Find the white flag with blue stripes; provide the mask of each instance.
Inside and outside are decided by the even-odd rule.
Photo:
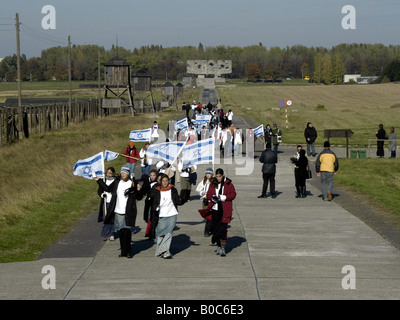
[[[74,172],[72,173],[76,176],[78,176],[83,177],[87,179],[93,179],[94,175],[94,174],[100,178],[104,178],[104,157],[103,152],[101,152],[91,157],[86,159],[78,160],[78,161],[74,167]]]
[[[185,146],[183,150],[182,156],[183,164],[183,168],[187,168],[194,165],[205,164],[214,162],[214,152],[215,140],[211,138],[212,139],[201,140],[197,142]]]
[[[118,158],[119,154],[120,153],[112,152],[114,151],[105,150],[104,156],[104,160],[107,161],[112,161]]]
[[[254,129],[253,130],[254,133],[257,137],[265,135],[264,134],[264,128],[262,123],[261,125]]]
[[[168,162],[168,163],[172,163],[175,159],[179,152],[181,148],[185,143],[185,141],[175,141],[171,142],[157,144],[154,144],[150,145],[146,151],[146,154],[148,158],[156,158],[161,159]]]
[[[183,118],[185,119],[180,120],[175,123],[175,130],[181,130],[188,129],[188,123],[187,118]]]
[[[130,141],[145,142],[150,141],[151,133],[151,128],[147,128],[149,129],[131,131],[130,134],[129,139],[130,137]]]

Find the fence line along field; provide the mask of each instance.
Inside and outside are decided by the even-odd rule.
[[[323,129],[353,129],[354,135],[350,140],[351,145],[368,145],[368,139],[375,139],[375,134],[380,123],[388,130],[391,126],[398,127],[400,122],[400,85],[395,83],[368,85],[308,85],[298,86],[259,84],[254,85],[240,84],[233,88],[218,88],[225,109],[230,109],[239,114],[247,114],[253,116],[257,121],[267,124],[277,123],[280,128],[284,130],[283,139],[285,143],[304,143],[303,133],[307,122],[312,122],[320,135],[317,144],[323,144]],[[289,119],[289,128],[285,130],[285,112],[284,108],[279,109],[277,104],[280,99],[293,101],[293,105],[288,107]],[[345,144],[344,139],[332,139],[334,144]]]

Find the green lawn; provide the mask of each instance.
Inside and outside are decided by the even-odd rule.
[[[335,182],[350,188],[352,190],[367,195],[372,202],[379,207],[385,207],[394,213],[400,219],[400,159],[381,159],[339,159],[339,170],[335,178]]]

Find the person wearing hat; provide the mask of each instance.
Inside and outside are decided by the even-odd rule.
[[[126,162],[125,166],[128,167],[132,179],[133,178],[135,177],[135,169],[137,161],[140,159],[140,155],[139,152],[135,146],[135,145],[134,141],[130,141],[130,143],[125,150],[123,154],[123,155],[127,156],[126,158]]]
[[[139,155],[140,155],[141,163],[142,175],[146,175],[149,176],[152,163],[152,159],[148,158],[146,154],[146,151],[150,145],[150,143],[148,142],[146,142],[144,147],[140,150]]]
[[[205,172],[205,175],[203,179],[197,186],[196,190],[200,195],[200,199],[202,202],[202,209],[206,209],[208,206],[209,202],[206,198],[209,187],[213,177],[213,169],[211,168],[207,168]],[[210,220],[206,220],[205,228],[204,231],[204,235],[205,237],[209,237],[212,233],[211,231],[212,227],[212,221]]]
[[[106,192],[111,192],[111,198],[109,206],[109,211],[104,220],[104,224],[114,224],[115,231],[119,231],[119,235],[121,248],[121,252],[120,257],[132,258],[131,249],[131,228],[135,227],[137,212],[137,208],[136,201],[141,200],[143,196],[140,185],[130,178],[130,168],[124,165],[121,169],[118,177],[109,186],[101,179],[94,175],[94,179],[99,184],[100,188]]]
[[[332,190],[333,186],[334,178],[339,168],[339,164],[338,159],[335,153],[330,150],[330,145],[329,141],[324,141],[324,149],[318,156],[315,163],[317,175],[319,177],[321,177],[322,190],[323,200],[326,201],[332,201]]]

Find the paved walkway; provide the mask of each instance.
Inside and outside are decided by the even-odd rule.
[[[32,262],[0,264],[0,299],[118,299],[205,300],[324,299],[400,299],[400,251],[365,224],[335,202],[322,202],[319,188],[309,183],[308,190],[311,194],[305,199],[295,199],[293,169],[289,161],[294,149],[281,148],[277,170],[277,198],[257,199],[262,190],[261,165],[256,158],[252,175],[238,175],[237,168],[241,166],[234,163],[217,165],[225,170],[226,175],[233,180],[237,193],[232,221],[228,232],[227,257],[221,257],[214,254],[215,247],[210,246],[210,239],[203,236],[204,224],[197,211],[200,207],[200,200],[194,199],[180,208],[172,245],[173,260],[165,260],[155,257],[155,245],[144,237],[145,224],[142,220],[143,202],[138,202],[138,232],[132,236],[134,258],[118,258],[120,241],[106,242],[97,253],[79,257],[57,258],[45,258]],[[47,265],[54,266],[56,273],[56,289],[43,290],[42,285],[43,275],[42,268]],[[342,273],[343,266],[353,266],[355,273],[355,289],[345,290],[342,286],[343,279],[348,273]],[[197,172],[200,180],[207,165],[202,165]],[[243,119],[235,118],[236,125],[244,127]],[[261,151],[261,143],[255,148]]]

